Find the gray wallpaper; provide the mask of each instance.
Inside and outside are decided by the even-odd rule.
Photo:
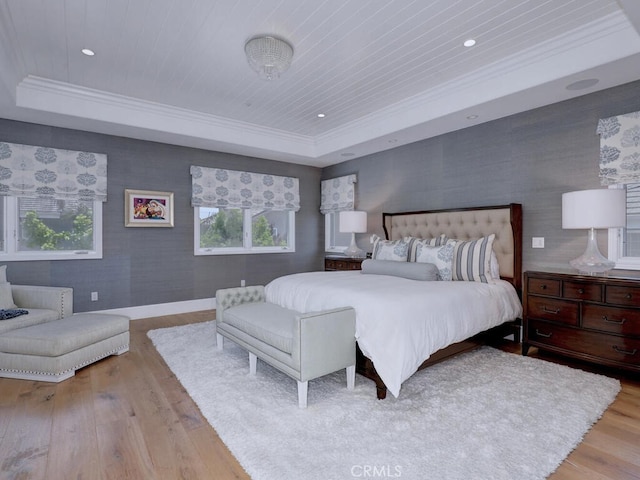
[[[373,232],[382,235],[381,212],[522,203],[524,214],[524,269],[562,266],[585,250],[586,232],[561,229],[561,194],[568,191],[598,187],[599,138],[595,131],[599,118],[640,110],[640,85],[639,81],[350,161],[322,169],[234,155],[0,119],[0,140],[10,142],[108,154],[108,200],[103,209],[104,256],[103,260],[9,262],[8,279],[14,283],[73,286],[76,311],[131,307],[212,297],[216,289],[239,285],[241,278],[249,284],[262,284],[287,273],[322,269],[324,241],[323,218],[319,212],[320,180],[353,173],[357,173],[356,208],[368,211],[369,233],[358,235],[359,246],[370,251],[369,236]],[[296,253],[199,257],[193,255],[193,211],[189,201],[191,185],[189,166],[196,165],[296,176],[300,179],[301,207],[296,219]],[[171,191],[175,194],[175,228],[167,229],[124,228],[124,188]],[[545,237],[545,249],[531,249],[531,236]],[[600,248],[606,252],[606,233],[600,232]],[[99,302],[90,302],[91,291],[99,291]]]
[[[505,204],[514,202],[523,204],[524,230],[523,269],[568,267],[567,262],[582,253],[586,247],[587,233],[579,230],[561,230],[561,196],[563,192],[600,187],[598,176],[599,140],[596,130],[599,118],[640,110],[640,81],[526,112],[372,155],[325,168],[322,174],[323,179],[354,173],[358,175],[356,187],[356,209],[368,211],[369,233],[357,235],[358,246],[370,252],[369,235],[373,233],[383,236],[381,212],[388,212]],[[531,240],[533,236],[545,238],[545,249],[531,249]],[[606,256],[607,246],[606,231],[599,233],[599,246]]]
[[[74,287],[74,312],[130,307],[213,297],[216,289],[240,285],[241,278],[249,284],[263,284],[278,276],[299,271],[316,270],[323,268],[324,224],[319,211],[321,170],[317,168],[143,141],[0,119],[0,140],[10,142],[108,154],[108,199],[103,208],[103,259],[97,260],[8,262],[7,278],[11,283],[65,286]],[[296,217],[296,253],[216,256],[193,256],[193,209],[190,204],[191,188],[190,165],[252,171],[300,178],[301,208]],[[124,228],[124,192],[125,188],[174,192],[175,208],[175,228]],[[92,290],[100,293],[98,302],[89,301]]]

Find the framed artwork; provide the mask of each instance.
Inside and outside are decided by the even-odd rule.
[[[169,192],[149,191],[141,190],[125,189],[125,227],[174,227],[174,216],[173,193]]]

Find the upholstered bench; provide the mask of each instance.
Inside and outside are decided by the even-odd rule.
[[[345,368],[347,373],[347,387],[353,390],[355,381],[355,311],[349,307],[309,313],[301,313],[266,302],[263,285],[217,290],[216,295],[216,321],[217,349],[223,349],[223,336],[249,351],[250,374],[256,374],[257,357],[296,380],[298,387],[298,403],[301,408],[307,407],[308,381]]]
[[[64,318],[8,331],[0,335],[0,376],[4,377],[53,382],[59,382],[73,376],[78,369],[110,355],[119,355],[129,350],[129,318],[121,315],[90,313],[78,313]]]

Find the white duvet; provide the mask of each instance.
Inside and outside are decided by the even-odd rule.
[[[356,338],[363,353],[372,360],[378,373],[390,392],[397,397],[402,383],[416,371],[422,362],[439,349],[463,340],[489,328],[522,316],[522,306],[515,290],[510,283],[500,280],[493,284],[458,281],[417,281],[394,276],[363,274],[359,271],[339,271],[335,272],[312,272],[289,275],[275,279],[266,286],[267,301],[304,313],[351,305],[356,310]]]

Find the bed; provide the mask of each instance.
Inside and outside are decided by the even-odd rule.
[[[489,250],[494,252],[493,275],[488,281],[424,281],[393,275],[365,274],[359,271],[309,272],[289,275],[275,279],[265,287],[267,301],[302,312],[316,311],[350,305],[356,310],[357,372],[375,382],[377,398],[384,399],[388,390],[397,397],[403,382],[416,372],[432,364],[512,333],[518,339],[520,318],[522,314],[521,295],[522,267],[522,208],[520,204],[414,212],[383,213],[383,227],[386,239],[380,245],[404,245],[408,238],[437,240],[456,239],[458,245],[476,246],[490,238]],[[379,251],[376,243],[373,254]]]

